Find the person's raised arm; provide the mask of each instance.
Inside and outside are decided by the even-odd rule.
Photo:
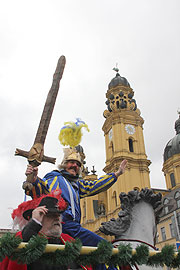
[[[127,160],[125,158],[121,163],[118,170],[115,172],[115,175],[117,178],[126,171],[125,170],[127,164]]]
[[[124,173],[127,164],[127,160],[123,160],[120,165],[118,170],[115,172],[109,173],[100,177],[99,179],[95,180],[86,180],[80,179],[78,183],[79,183],[80,191],[80,197],[82,198],[87,196],[91,196],[107,190],[108,189],[117,181],[118,176],[119,176]]]
[[[38,167],[34,167],[29,164],[27,167],[25,174],[26,176],[32,173],[33,173],[34,177],[33,178],[33,183],[32,181],[33,186],[32,190],[25,190],[26,195],[31,196],[33,199],[36,196],[40,196],[42,194],[47,194],[48,192],[48,191],[44,182],[39,176],[38,178]]]
[[[38,167],[33,167],[33,166],[29,164],[28,166],[27,164],[27,168],[25,174],[27,176],[33,173],[33,182],[35,182],[37,178],[38,172]]]

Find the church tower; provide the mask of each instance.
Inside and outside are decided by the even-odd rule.
[[[107,93],[106,94],[107,99],[106,104],[108,109],[104,111],[105,122],[102,128],[104,132],[106,152],[106,164],[104,171],[107,173],[116,172],[123,159],[127,159],[128,163],[125,173],[119,177],[118,181],[109,188],[108,190],[93,196],[81,199],[82,219],[82,225],[86,228],[104,237],[105,237],[99,230],[101,223],[117,217],[121,206],[119,196],[120,192],[128,192],[134,189],[140,190],[146,187],[150,188],[149,169],[150,162],[147,158],[145,150],[143,132],[143,126],[144,120],[140,115],[140,111],[137,107],[135,99],[133,98],[134,93],[126,78],[121,77],[116,68],[116,75],[109,84]],[[94,175],[86,175],[83,179],[97,179],[97,175],[93,174]],[[112,240],[109,235],[106,239]]]
[[[140,111],[137,107],[136,101],[134,98],[134,92],[126,78],[120,76],[116,67],[115,71],[117,72],[115,78],[112,79],[108,86],[108,89],[106,95],[107,99],[106,104],[108,109],[104,111],[105,122],[102,128],[104,132],[106,152],[106,164],[104,171],[108,173],[116,171],[122,160],[127,158],[128,164],[125,174],[122,175],[116,185],[117,195],[121,192],[127,192],[134,189],[139,189],[147,187],[150,188],[149,171],[150,160],[148,160],[145,150],[143,131],[143,126],[144,120],[140,115]]]
[[[175,189],[180,186],[180,111],[178,111],[179,116],[179,120],[178,118],[175,123],[175,128],[176,134],[167,144],[164,151],[164,160],[163,167],[162,171],[164,172],[166,183],[167,189]]]

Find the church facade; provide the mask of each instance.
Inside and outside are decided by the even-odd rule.
[[[151,162],[147,157],[145,147],[143,131],[143,125],[144,121],[142,117],[134,96],[134,92],[126,78],[120,76],[116,68],[116,76],[110,81],[106,95],[106,102],[107,108],[103,114],[105,120],[102,129],[104,133],[105,140],[106,160],[106,164],[104,168],[105,174],[116,171],[122,160],[127,158],[128,164],[125,173],[119,177],[118,181],[108,190],[97,195],[85,198],[81,200],[82,218],[82,226],[96,233],[109,240],[113,239],[109,236],[102,235],[99,229],[101,223],[117,217],[121,207],[119,197],[120,192],[128,192],[136,189],[140,190],[146,187],[151,188],[149,174],[149,166]],[[162,192],[164,206],[157,228],[156,246],[160,249],[166,244],[174,244],[177,248],[180,241],[180,117],[175,123],[176,135],[166,145],[164,151],[164,161],[162,170],[164,173],[167,189],[153,189],[155,193]],[[97,175],[83,175],[87,179],[97,179]]]
[[[176,135],[169,141],[165,147],[164,152],[163,158],[164,158],[163,166],[162,170],[164,173],[167,189],[166,193],[163,197],[163,201],[164,207],[157,227],[158,233],[157,231],[156,245],[160,250],[164,245],[169,244],[174,244],[177,251],[180,247],[180,111],[179,113],[179,118],[175,122],[175,127]]]

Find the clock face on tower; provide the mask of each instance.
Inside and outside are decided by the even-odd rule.
[[[133,135],[135,132],[135,127],[133,125],[127,124],[125,127],[126,132],[131,135]]]

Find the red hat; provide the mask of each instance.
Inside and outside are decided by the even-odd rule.
[[[60,189],[50,193],[47,195],[43,195],[39,197],[32,200],[27,201],[20,204],[17,209],[14,209],[12,215],[13,221],[16,217],[16,219],[22,219],[23,216],[24,218],[24,219],[28,220],[30,219],[32,215],[32,211],[39,206],[45,206],[48,208],[48,212],[51,213],[61,213],[66,210],[66,209],[68,205],[66,201],[61,197],[61,191]]]

